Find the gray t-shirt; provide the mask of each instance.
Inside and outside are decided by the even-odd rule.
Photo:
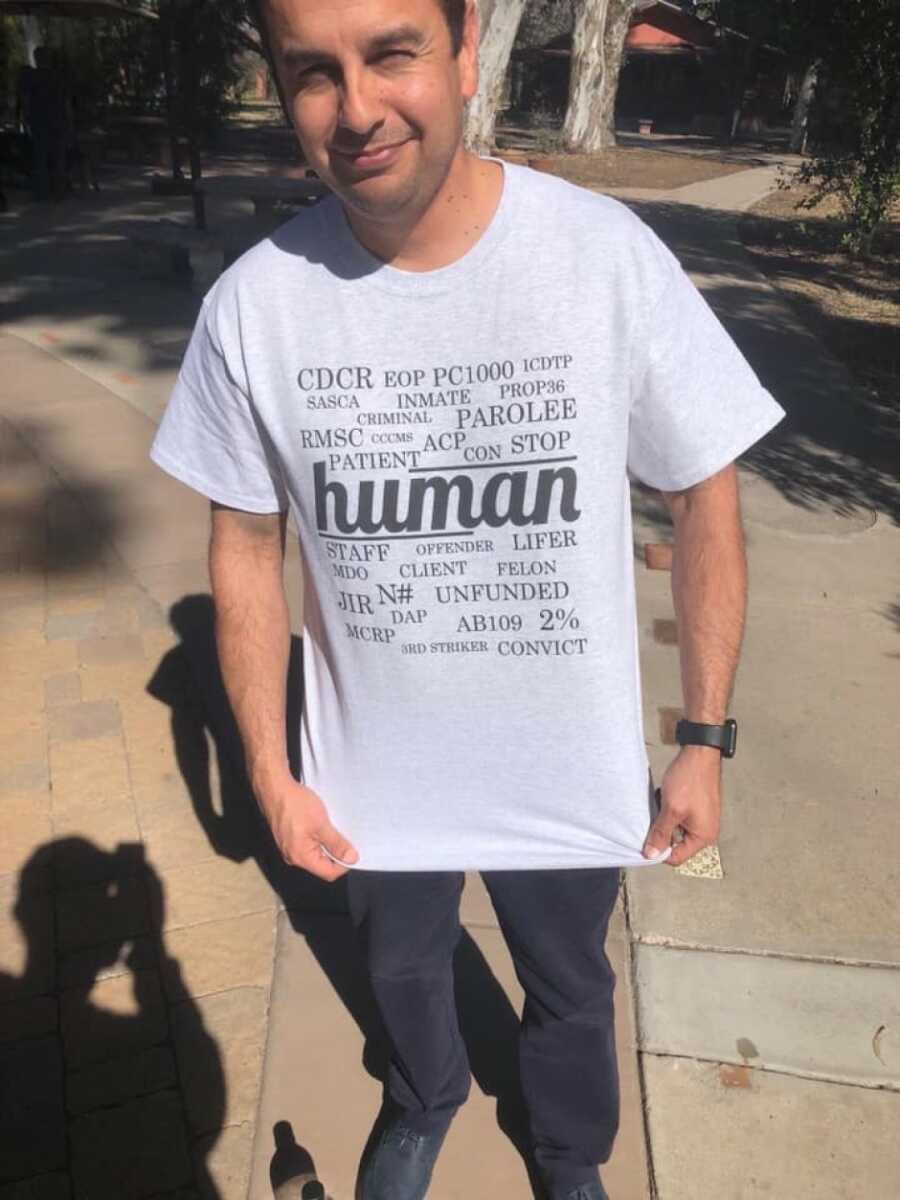
[[[335,197],[296,217],[227,270],[207,296],[151,455],[162,468],[215,501],[253,512],[292,511],[304,564],[304,703],[301,734],[303,780],[320,794],[335,824],[357,846],[360,870],[532,869],[648,865],[640,853],[652,817],[650,781],[642,727],[628,476],[664,490],[682,489],[724,468],[784,416],[668,250],[627,207],[558,179],[506,163],[502,200],[485,234],[461,259],[437,271],[409,272],[386,266],[359,245]]]

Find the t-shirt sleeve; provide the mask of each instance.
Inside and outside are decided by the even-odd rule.
[[[673,254],[653,235],[662,284],[657,300],[648,313],[633,350],[632,389],[628,447],[628,473],[650,486],[670,492],[690,487],[727,466],[777,424],[786,414],[762,384]]]
[[[241,359],[240,346],[214,290],[203,303],[179,375],[149,454],[152,460],[166,472],[216,502],[249,512],[268,513],[287,510],[287,496],[273,447],[255,409]]]

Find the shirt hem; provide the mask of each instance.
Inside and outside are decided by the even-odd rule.
[[[462,865],[458,861],[448,865],[446,861],[436,862],[421,860],[407,864],[386,863],[379,861],[367,864],[355,863],[350,869],[354,871],[410,873],[423,871],[438,872],[526,871],[609,868],[626,870],[657,866],[665,862],[672,854],[671,848],[651,860],[642,858],[599,862],[596,856],[585,860],[534,863],[520,860],[515,862],[493,860],[489,862],[481,859]]]

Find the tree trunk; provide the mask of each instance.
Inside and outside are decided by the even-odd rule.
[[[747,91],[755,81],[759,53],[763,43],[763,34],[758,26],[748,32],[745,50],[737,75],[736,85],[734,91],[728,133],[728,142],[733,143],[737,138],[747,99]]]
[[[184,177],[181,168],[178,141],[179,135],[175,76],[173,70],[174,15],[171,4],[169,0],[158,5],[158,28],[163,74],[167,128],[172,175],[173,180],[179,181]]]
[[[576,13],[572,50],[568,108],[563,128],[563,144],[567,150],[588,153],[606,149],[616,144],[614,118],[619,76],[634,0],[580,0]]]
[[[796,153],[804,153],[806,149],[809,116],[817,85],[819,65],[818,61],[813,61],[805,70],[794,107],[790,143],[790,150]]]
[[[37,17],[33,15],[22,15],[20,19],[20,29],[24,47],[26,65],[30,66],[34,65],[34,50],[41,45],[41,37]]]
[[[479,84],[477,93],[469,103],[466,116],[465,137],[466,145],[477,154],[493,150],[495,121],[512,49],[527,0],[477,0],[481,27],[479,58]]]

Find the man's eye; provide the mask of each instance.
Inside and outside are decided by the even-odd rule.
[[[301,71],[297,77],[299,83],[315,82],[322,78],[327,77],[330,73],[328,66],[325,64],[316,64]]]
[[[411,52],[402,50],[390,50],[384,52],[377,57],[379,61],[407,59],[414,57]]]

